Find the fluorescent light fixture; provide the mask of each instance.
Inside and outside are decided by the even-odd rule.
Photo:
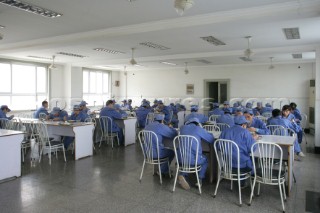
[[[1,25],[0,26],[1,29],[5,28],[5,26]]]
[[[69,53],[63,52],[62,52],[58,52],[57,54],[68,56],[73,57],[84,58],[89,56],[78,55],[80,54]]]
[[[176,66],[177,64],[169,62],[164,61],[160,62],[160,63],[168,65]]]
[[[212,36],[208,36],[204,37],[199,37],[205,41],[207,41],[207,42],[216,46],[219,46],[226,45],[225,43],[218,39]]]
[[[21,10],[39,15],[51,18],[54,18],[62,16],[62,14],[60,13],[55,12],[38,6],[32,5],[28,3],[22,1],[16,0],[0,0],[0,3],[9,6],[14,7]]]
[[[302,53],[297,53],[299,54],[292,54],[293,59],[302,59]]]
[[[27,57],[39,59],[50,60],[52,60],[52,58],[45,57],[39,56],[27,56]]]
[[[300,35],[299,28],[283,28],[283,31],[285,35],[287,40],[298,39],[300,39]]]
[[[107,49],[105,48],[94,48],[93,50],[106,52],[112,54],[125,54],[125,53],[120,51]]]
[[[143,42],[141,43],[140,44],[140,45],[145,46],[151,48],[162,50],[166,50],[171,49],[162,45],[156,44],[152,42]]]
[[[204,59],[197,59],[199,60],[195,60],[201,63],[208,64],[210,64],[213,63],[209,61]]]
[[[246,62],[251,62],[253,60],[247,57],[240,57],[238,58]]]

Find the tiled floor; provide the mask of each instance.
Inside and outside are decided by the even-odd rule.
[[[76,212],[198,212],[282,212],[278,187],[262,186],[260,196],[254,198],[252,206],[247,206],[250,192],[249,188],[243,190],[242,194],[244,206],[238,207],[238,195],[237,190],[229,191],[230,182],[225,181],[219,186],[217,197],[212,197],[215,184],[204,183],[201,197],[195,187],[188,191],[183,190],[178,186],[172,194],[173,178],[165,177],[161,186],[159,183],[159,176],[152,176],[152,168],[147,166],[141,183],[139,183],[139,176],[141,171],[142,159],[139,144],[124,147],[117,147],[113,149],[105,145],[92,157],[87,158],[77,161],[72,160],[71,152],[67,156],[68,162],[64,163],[62,157],[53,160],[50,167],[46,156],[41,164],[28,161],[22,166],[22,177],[11,181],[0,183],[0,212]],[[305,212],[306,206],[306,191],[320,192],[320,155],[306,153],[307,157],[300,161],[295,161],[295,173],[297,180],[292,192],[286,203],[286,212]],[[308,136],[308,146],[313,146],[313,137]],[[306,150],[305,143],[303,149]]]

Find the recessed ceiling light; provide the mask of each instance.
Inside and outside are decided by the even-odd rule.
[[[1,29],[5,28],[5,26],[1,25],[0,26]]]
[[[302,59],[302,53],[298,53],[300,54],[292,54],[292,57],[295,59]]]
[[[112,50],[104,48],[94,48],[93,50],[106,52],[112,54],[125,54],[125,52],[118,51],[116,50]]]
[[[39,59],[52,60],[52,58],[45,57],[39,56],[27,56],[27,57]]]
[[[177,64],[169,62],[164,61],[160,62],[160,63],[168,65],[176,66]]]
[[[68,56],[73,57],[84,58],[89,56],[78,55],[80,54],[69,53],[63,52],[62,52],[58,52],[57,54]]]
[[[246,62],[251,62],[253,60],[250,58],[246,57],[242,56],[244,57],[240,57],[238,58]]]
[[[290,40],[295,39],[300,39],[300,35],[299,28],[283,28],[283,31],[286,37],[286,39]]]
[[[22,1],[16,0],[0,0],[0,3],[13,7],[20,9],[24,11],[33,13],[39,15],[51,18],[59,17],[63,15],[62,14],[43,8],[42,8],[38,6],[32,5],[28,3]]]
[[[212,36],[208,36],[204,37],[199,37],[205,41],[207,41],[207,42],[216,46],[219,46],[226,45],[225,43],[218,39]]]
[[[143,42],[141,43],[140,44],[140,45],[145,46],[151,48],[162,50],[166,50],[171,49],[162,45],[156,44],[152,42]]]

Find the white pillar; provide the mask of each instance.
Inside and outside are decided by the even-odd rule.
[[[316,58],[315,77],[315,149],[316,153],[320,153],[320,47],[319,45],[316,49]]]

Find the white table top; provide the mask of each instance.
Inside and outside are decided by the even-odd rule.
[[[270,142],[275,143],[279,145],[282,145],[293,146],[295,141],[296,137],[288,136],[269,135],[261,135],[261,139],[257,141],[266,142]]]
[[[23,132],[19,131],[8,130],[4,129],[0,129],[0,137],[3,137],[12,135],[23,134]]]

